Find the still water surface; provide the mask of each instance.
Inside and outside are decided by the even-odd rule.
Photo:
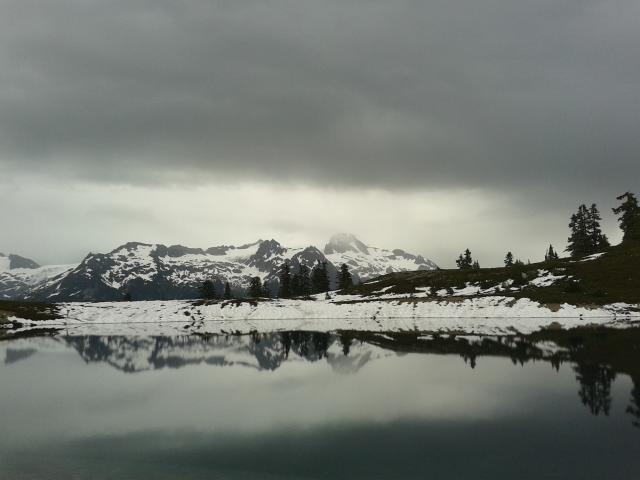
[[[420,335],[334,334],[292,332],[256,335],[200,337],[43,337],[0,342],[0,457],[0,479],[62,478],[123,479],[262,479],[519,478],[565,478],[640,479],[640,385],[619,366],[635,360],[634,353],[617,352],[611,362],[580,356],[586,347],[520,338],[443,338]]]

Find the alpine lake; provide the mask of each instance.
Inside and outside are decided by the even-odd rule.
[[[283,331],[263,334],[167,337],[67,336],[62,331],[0,341],[0,479],[465,479],[640,479],[640,328],[614,330],[599,328],[505,336],[434,335],[424,332],[319,332]]]

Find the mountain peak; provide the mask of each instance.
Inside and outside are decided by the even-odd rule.
[[[339,233],[331,236],[329,243],[325,244],[324,254],[343,253],[350,251],[359,252],[366,254],[369,253],[367,246],[356,237],[355,235],[346,233]]]

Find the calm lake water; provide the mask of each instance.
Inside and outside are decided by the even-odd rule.
[[[0,342],[0,478],[5,479],[166,479],[340,479],[509,478],[640,479],[640,392],[637,332],[623,337],[618,331],[589,338],[567,335],[553,341],[546,338],[503,338],[435,337],[417,334],[330,334],[291,332],[256,335],[200,337],[40,337]]]

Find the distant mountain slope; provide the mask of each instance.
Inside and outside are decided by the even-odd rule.
[[[72,269],[77,265],[57,265],[41,266],[32,260],[13,254],[5,255],[0,252],[0,299],[15,299],[24,298],[28,296],[34,288],[40,287]]]
[[[354,277],[361,281],[382,275],[395,272],[421,270],[434,270],[438,268],[434,262],[425,259],[419,255],[413,255],[399,249],[389,250],[367,246],[354,236],[349,234],[333,235],[323,251],[329,261],[338,266],[344,263],[348,265]]]
[[[135,300],[159,300],[196,298],[203,280],[211,279],[220,293],[224,287],[224,282],[229,281],[236,293],[246,289],[251,278],[257,276],[268,284],[274,294],[279,289],[278,271],[285,259],[289,259],[295,272],[301,264],[311,267],[318,262],[326,261],[333,288],[337,269],[343,263],[348,264],[357,283],[385,273],[409,270],[426,270],[438,268],[433,262],[400,250],[386,250],[367,246],[352,235],[334,235],[322,251],[313,246],[302,248],[287,248],[275,240],[263,240],[240,246],[219,246],[206,249],[130,242],[107,253],[89,253],[79,265],[35,268],[26,273],[6,269],[12,274],[0,278],[0,298],[55,301],[110,301],[123,299],[128,293]]]

